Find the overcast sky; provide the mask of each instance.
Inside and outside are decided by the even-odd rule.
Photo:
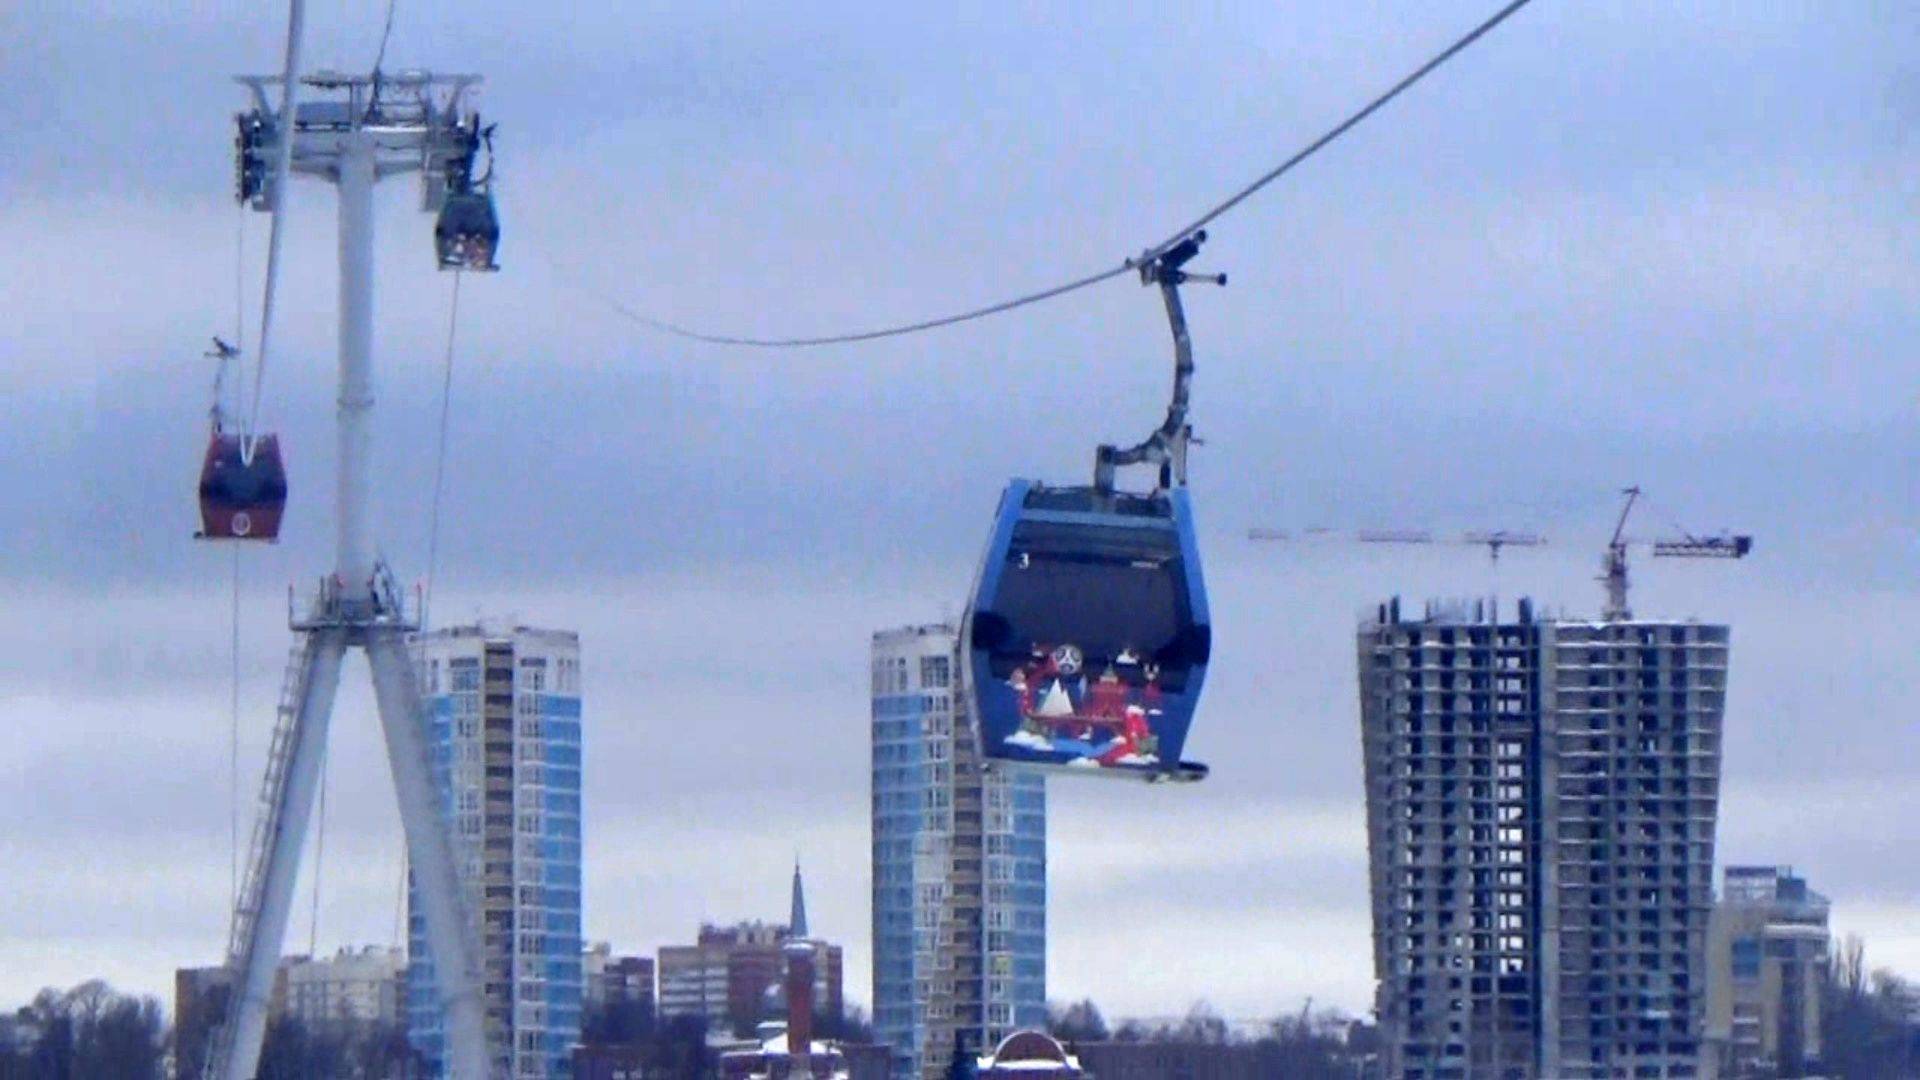
[[[1920,723],[1914,706],[1920,387],[1920,19],[1907,4],[1576,4],[1542,0],[1354,134],[1218,224],[1201,264],[1234,280],[1188,297],[1198,360],[1192,478],[1215,605],[1217,658],[1188,752],[1215,767],[1208,783],[1174,790],[1056,782],[1050,790],[1050,994],[1096,997],[1110,1014],[1168,1013],[1204,997],[1234,1017],[1371,1001],[1353,634],[1357,613],[1385,596],[1527,595],[1578,613],[1597,609],[1596,563],[1620,485],[1648,488],[1642,534],[1732,526],[1758,536],[1750,561],[1636,565],[1636,609],[1733,623],[1721,861],[1792,863],[1833,898],[1835,926],[1867,937],[1869,960],[1920,973]],[[815,930],[848,945],[850,996],[867,999],[867,646],[873,629],[958,614],[999,487],[1010,474],[1079,482],[1099,441],[1138,438],[1163,409],[1168,353],[1158,299],[1124,279],[989,322],[875,345],[775,354],[659,338],[615,315],[603,298],[719,333],[806,334],[928,316],[1112,265],[1265,169],[1479,19],[1487,2],[1019,6],[956,15],[896,4],[605,4],[557,18],[536,4],[399,2],[389,65],[484,72],[483,111],[498,127],[502,273],[466,283],[462,302],[435,620],[492,615],[581,631],[587,676],[587,935],[635,952],[690,938],[699,920],[780,917],[790,858],[805,861]],[[207,389],[204,339],[234,332],[237,234],[251,341],[266,222],[231,205],[231,73],[277,69],[282,23],[258,5],[227,2],[134,16],[104,2],[0,8],[0,386],[8,405],[0,434],[0,725],[0,1004],[92,976],[164,994],[174,967],[219,961],[229,892],[229,555],[189,540]],[[267,384],[266,422],[285,433],[294,492],[283,545],[243,555],[240,799],[247,827],[286,647],[285,591],[328,565],[334,284],[332,193],[307,181],[293,189],[281,344]],[[423,575],[440,359],[449,294],[410,180],[379,195],[382,546],[405,578]],[[334,725],[317,932],[303,886],[290,948],[393,940],[400,840],[368,690],[351,666]],[[1552,542],[1491,567],[1477,550],[1248,544],[1252,526],[1534,528]],[[368,66],[384,5],[312,10],[307,55],[314,66]]]

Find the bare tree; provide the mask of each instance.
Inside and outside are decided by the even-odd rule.
[[[1889,971],[1870,971],[1865,962],[1863,945],[1858,937],[1851,936],[1829,948],[1831,959],[1821,988],[1822,1070],[1845,1080],[1906,1080],[1920,1074],[1920,1039],[1911,1018],[1916,998],[1916,988]]]
[[[158,1002],[151,998],[122,995],[96,979],[63,992],[46,988],[16,1014],[15,1025],[20,1031],[32,1033],[31,1046],[25,1056],[9,1051],[5,1074],[59,1080],[109,1076],[129,1080],[160,1080],[165,1048],[165,1027]]]
[[[1174,1041],[1206,1045],[1217,1045],[1229,1042],[1230,1030],[1224,1018],[1204,999],[1194,1003],[1176,1029]]]
[[[1083,999],[1069,1005],[1050,1004],[1048,1010],[1048,1031],[1057,1038],[1067,1042],[1097,1042],[1109,1039],[1111,1033],[1097,1005],[1090,999]]]

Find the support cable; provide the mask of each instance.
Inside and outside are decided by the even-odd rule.
[[[230,850],[230,912],[237,907],[239,900],[241,807],[239,753],[240,728],[241,642],[241,544],[232,546],[230,632],[229,800]],[[246,329],[245,278],[245,207],[236,208],[234,300],[234,353],[243,356]],[[215,410],[220,410],[224,405],[216,391]]]
[[[455,268],[443,362],[443,380],[432,491],[430,500],[429,533],[425,575],[421,601],[420,631],[423,635],[429,628],[429,617],[436,573],[442,498],[450,417],[450,405],[453,376],[461,283],[465,270]]]
[[[316,842],[313,869],[313,886],[311,902],[308,957],[317,958],[317,935],[319,923],[327,812],[327,794],[330,770],[330,754],[323,749],[320,767],[318,791]]]
[[[230,672],[229,763],[230,887],[229,912],[237,908],[239,901],[240,852],[240,778],[239,755],[241,661],[241,578],[240,545],[232,544]]]
[[[246,208],[242,206],[236,209],[234,298],[235,315],[234,345],[236,352],[244,353],[246,323],[245,310],[245,278],[246,274],[245,253],[245,238]]]
[[[371,121],[379,105],[382,82],[382,69],[385,55],[393,27],[397,0],[388,0],[384,24],[372,68],[372,87],[366,110],[366,118]]]
[[[398,863],[398,884],[390,942],[394,948],[399,948],[410,943],[402,936],[406,924],[405,917],[408,879],[407,856],[403,837],[400,849]]]
[[[251,461],[257,429],[271,338],[296,118],[300,51],[304,20],[304,0],[290,0],[287,39],[283,72],[283,92],[278,124],[279,138],[271,180],[272,208],[262,298],[262,312],[251,405],[243,428],[242,451],[243,461]]]
[[[1372,115],[1526,6],[1532,0],[1511,0],[1507,4],[1369,102],[1249,184],[1163,240],[1115,266],[1058,285],[956,313],[905,324],[830,335],[787,337],[759,337],[703,332],[641,313],[614,299],[587,286],[618,314],[640,325],[667,334],[704,343],[767,348],[796,348],[853,343],[911,334],[983,318],[1062,296],[1134,271],[1149,264],[1352,130]]]
[[[376,77],[381,72],[385,55],[393,27],[397,0],[388,0],[383,30],[372,69]]]

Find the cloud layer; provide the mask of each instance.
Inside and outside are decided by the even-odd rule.
[[[1740,527],[1761,537],[1746,565],[1636,566],[1640,607],[1735,624],[1721,852],[1727,861],[1796,863],[1881,961],[1920,968],[1920,876],[1900,829],[1920,812],[1908,623],[1920,564],[1913,312],[1920,298],[1912,13],[1885,6],[1647,5],[1534,9],[1218,229],[1205,257],[1234,283],[1190,297],[1199,362],[1194,480],[1215,595],[1220,658],[1191,750],[1216,768],[1207,784],[1172,792],[1057,783],[1052,792],[1050,987],[1124,1013],[1173,1013],[1203,995],[1234,1016],[1371,999],[1352,647],[1354,614],[1388,595],[1524,594],[1585,612],[1615,487],[1638,480],[1654,495],[1644,529]],[[505,273],[464,288],[435,610],[442,620],[488,613],[581,630],[587,666],[588,933],[636,951],[688,937],[699,920],[779,915],[788,859],[803,856],[820,931],[847,943],[854,996],[866,983],[866,645],[872,629],[957,613],[997,489],[1008,475],[1084,476],[1095,442],[1134,436],[1157,417],[1166,377],[1165,327],[1152,297],[1123,283],[969,328],[855,349],[745,354],[651,336],[611,312],[605,297],[712,330],[801,334],[926,316],[1113,263],[1290,150],[1483,12],[1475,5],[1230,5],[1209,11],[1042,8],[949,14],[883,6],[601,5],[558,20],[515,4],[402,4],[392,56],[488,74],[485,108],[500,124]],[[231,72],[271,67],[280,27],[243,4],[136,13],[86,4],[0,11],[0,94],[15,125],[0,155],[0,473],[0,723],[0,866],[0,1002],[93,975],[161,993],[174,966],[218,958],[229,887],[228,558],[188,540],[207,386],[199,343],[234,324],[235,233],[256,276],[265,228],[228,204]],[[243,562],[240,800],[249,809],[285,645],[284,592],[327,564],[333,299],[331,195],[303,183],[292,206],[285,316],[265,417],[286,435],[295,490],[286,543]],[[380,193],[382,543],[403,576],[423,578],[447,282],[433,276],[413,191],[397,182]],[[318,946],[391,937],[398,840],[368,694],[349,678],[335,725]],[[1553,544],[1488,567],[1475,551],[1248,545],[1253,525],[1542,529]],[[372,55],[370,14],[317,13],[309,55],[345,67]]]

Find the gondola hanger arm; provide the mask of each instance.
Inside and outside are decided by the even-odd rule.
[[[1137,268],[1143,285],[1157,285],[1161,292],[1173,339],[1175,368],[1170,402],[1163,423],[1140,442],[1126,449],[1102,444],[1096,452],[1095,489],[1104,494],[1112,491],[1117,468],[1143,464],[1160,465],[1159,489],[1185,485],[1186,450],[1194,440],[1188,420],[1191,382],[1195,367],[1190,336],[1179,291],[1180,285],[1194,282],[1225,286],[1227,274],[1201,274],[1184,269],[1196,255],[1209,234],[1202,228],[1162,251],[1150,249],[1128,263]]]

